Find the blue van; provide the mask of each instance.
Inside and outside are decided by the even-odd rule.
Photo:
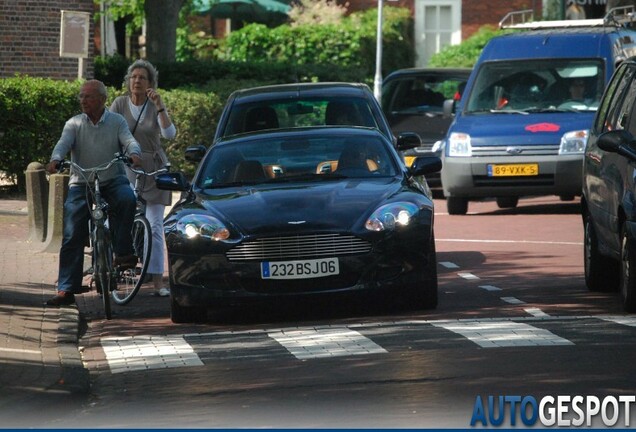
[[[610,12],[604,19],[590,20],[533,22],[504,27],[525,29],[494,38],[487,44],[474,68],[443,144],[441,180],[449,214],[467,214],[469,200],[494,196],[500,208],[516,207],[520,196],[556,195],[567,201],[582,194],[582,162],[590,128],[605,86],[620,62],[636,53],[636,31],[629,29],[633,19],[623,8]]]

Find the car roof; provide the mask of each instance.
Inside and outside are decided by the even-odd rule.
[[[388,138],[376,128],[357,126],[312,126],[308,127],[301,127],[274,129],[245,133],[237,135],[231,135],[219,138],[213,147],[231,145],[235,142],[241,142],[264,139],[268,137],[279,138],[292,138],[294,137],[305,138],[334,135],[374,136],[379,137],[383,140],[390,146],[392,145]]]
[[[263,99],[267,100],[318,96],[322,97],[333,96],[348,96],[365,97],[370,94],[370,89],[366,84],[360,83],[330,82],[322,82],[320,83],[304,83],[282,84],[256,87],[234,91],[230,97],[236,101],[245,102],[253,102]]]
[[[468,77],[472,71],[472,68],[407,68],[401,69],[392,72],[384,79],[384,83],[396,78],[408,76],[437,76],[456,75]]]

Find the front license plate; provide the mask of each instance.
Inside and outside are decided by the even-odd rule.
[[[505,176],[535,176],[539,174],[539,168],[538,164],[504,164],[500,165],[490,164],[488,166],[488,177]]]
[[[262,279],[296,279],[315,278],[335,275],[339,274],[339,263],[338,258],[329,258],[325,259],[301,260],[291,261],[261,262],[261,275]]]

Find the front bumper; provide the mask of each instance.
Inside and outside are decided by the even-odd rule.
[[[582,192],[582,171],[583,155],[573,155],[571,156],[550,156],[514,157],[510,156],[482,158],[476,157],[445,157],[443,161],[444,167],[441,173],[441,179],[445,197],[463,197],[467,198],[480,197],[511,196],[551,195],[568,196],[580,196]],[[517,176],[493,177],[488,175],[488,164],[529,164],[534,163],[539,165],[538,175],[532,176]]]
[[[243,261],[229,260],[226,254],[198,248],[188,252],[183,247],[173,248],[168,244],[169,273],[172,298],[182,306],[203,306],[207,307],[240,304],[284,298],[290,298],[302,296],[341,294],[357,292],[379,292],[387,290],[399,291],[420,281],[428,266],[437,263],[428,263],[431,234],[430,228],[417,235],[396,235],[387,241],[375,242],[370,252],[356,255],[338,256],[340,271],[338,275],[303,279],[261,279],[261,260],[249,260]]]

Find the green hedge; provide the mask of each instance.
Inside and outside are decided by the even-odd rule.
[[[211,143],[222,107],[230,93],[236,89],[277,83],[342,81],[367,83],[372,87],[375,68],[377,9],[352,14],[339,25],[313,25],[294,27],[283,25],[272,29],[256,23],[231,33],[226,39],[207,44],[213,52],[201,53],[198,59],[155,65],[159,72],[159,87],[178,131],[176,140],[166,143],[169,158],[175,168],[192,174],[195,167],[184,161],[184,148],[201,143],[207,145]],[[0,80],[0,169],[16,182],[20,190],[24,190],[24,171],[29,163],[35,161],[46,162],[54,145],[58,140],[66,120],[80,111],[77,97],[81,81],[69,82],[19,76]],[[409,10],[404,8],[385,7],[383,17],[383,75],[395,69],[414,66],[412,22]],[[131,61],[119,56],[95,58],[95,77],[109,86],[109,104],[122,90],[123,77]]]
[[[80,81],[70,82],[24,76],[0,80],[0,169],[17,184],[19,190],[25,191],[25,181],[24,172],[29,163],[36,162],[47,163],[52,150],[59,138],[66,120],[80,112],[77,96],[81,85]],[[184,161],[184,151],[186,147],[202,143],[208,146],[211,142],[216,128],[216,123],[225,100],[212,93],[201,93],[184,90],[160,90],[178,131],[177,139],[165,143],[168,154],[174,168],[192,174],[195,167]],[[108,105],[123,91],[118,87],[109,87]]]

